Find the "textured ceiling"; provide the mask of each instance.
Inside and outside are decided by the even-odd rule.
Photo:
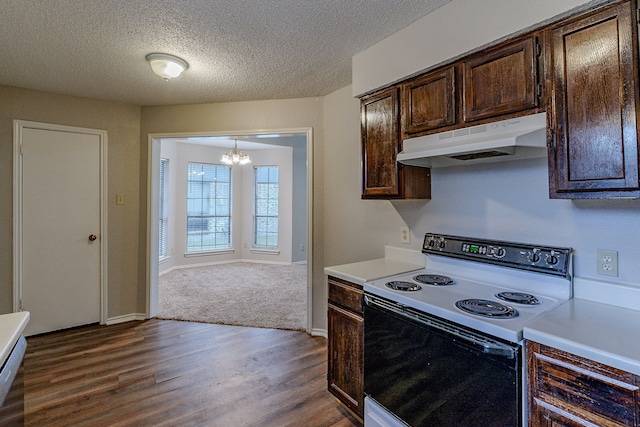
[[[451,0],[0,0],[0,84],[140,105],[156,105],[219,102],[323,96],[351,83],[351,57]],[[153,74],[144,57],[151,52],[171,53],[189,62],[189,68],[180,78],[165,82]]]

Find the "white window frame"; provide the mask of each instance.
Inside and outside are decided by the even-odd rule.
[[[195,162],[188,162],[187,169],[187,187],[186,238],[186,254],[198,254],[225,251],[229,251],[232,247],[232,215],[231,211],[232,199],[232,187],[231,167],[224,165]],[[189,203],[191,199],[189,186],[193,183],[197,185],[198,181],[192,178],[192,166],[201,167],[200,176],[204,176],[206,168],[212,168],[212,172],[219,168],[228,170],[229,180],[222,183],[228,184],[228,192],[225,193],[227,197],[220,197],[206,198],[204,192],[206,183],[209,183],[209,190],[217,194],[217,178],[214,178],[210,181],[201,180],[201,197],[198,199],[203,202],[208,199],[208,204],[214,203],[213,213],[204,214],[205,208],[201,207],[201,215],[189,215]],[[200,230],[201,243],[197,249],[192,246],[189,242],[190,233],[195,234],[193,230],[189,231],[189,225],[190,219],[197,220],[193,222],[204,225],[206,221],[207,230],[207,234],[214,234],[214,245],[207,245],[202,242],[203,232],[206,230]],[[228,201],[228,205],[221,210],[229,213],[216,214],[217,209],[215,206],[219,200],[225,199]],[[228,235],[224,245],[218,245],[216,239],[215,235],[225,233]],[[217,222],[221,219],[226,219],[226,231],[215,230],[220,226]],[[211,205],[206,210],[212,210]],[[210,224],[213,218],[214,224]],[[214,177],[218,174],[214,172]],[[212,190],[211,185],[215,188]],[[210,230],[213,225],[214,229]]]
[[[159,261],[163,261],[169,258],[167,251],[168,249],[168,238],[169,216],[168,209],[169,205],[168,201],[169,197],[169,185],[170,163],[169,159],[161,158],[160,162],[159,213],[159,248]]]
[[[254,166],[254,200],[252,249],[275,250],[279,248],[279,213],[280,203],[279,199],[280,187],[280,167],[275,165],[267,166]],[[275,198],[267,189],[267,197],[260,197],[262,193],[259,189],[258,174],[259,169],[275,169],[277,181],[271,181],[271,176],[265,184],[268,185],[276,185],[276,190]],[[259,239],[258,232],[259,223],[261,219],[266,219],[267,222],[275,223],[276,233],[266,231],[267,236],[263,239]],[[266,199],[267,206],[275,201],[275,216],[268,206],[266,212],[259,212],[260,208],[259,198]],[[275,236],[275,244],[269,244],[269,235]],[[272,175],[269,171],[267,175]]]

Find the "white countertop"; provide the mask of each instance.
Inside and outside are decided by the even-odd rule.
[[[29,312],[24,311],[22,312],[0,315],[0,366],[4,365],[6,360],[26,326],[29,320],[30,314]]]
[[[327,267],[324,270],[325,274],[333,276],[359,284],[363,284],[364,282],[381,278],[405,273],[425,268],[426,257],[420,252],[387,246],[385,249],[385,258]]]
[[[613,305],[577,298],[573,298],[539,319],[526,326],[524,330],[524,338],[568,352],[635,374],[640,376],[640,340],[638,336],[640,329],[640,311]]]
[[[333,276],[356,283],[361,284],[366,281],[372,280],[404,273],[424,268],[424,266],[393,260],[385,258],[378,259],[342,265],[327,267],[324,270],[325,274]]]

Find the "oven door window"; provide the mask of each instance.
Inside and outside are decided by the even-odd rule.
[[[364,389],[366,394],[413,427],[424,426],[434,427],[441,426],[520,426],[521,384],[521,346],[512,345],[513,353],[508,356],[467,341],[454,331],[459,325],[446,322],[448,331],[379,307],[365,305]]]

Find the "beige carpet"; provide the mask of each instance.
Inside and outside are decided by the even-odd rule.
[[[159,309],[158,318],[268,328],[296,330],[306,330],[306,300],[307,290],[306,265],[281,265],[239,262],[234,263],[174,270],[161,276],[159,280]]]

